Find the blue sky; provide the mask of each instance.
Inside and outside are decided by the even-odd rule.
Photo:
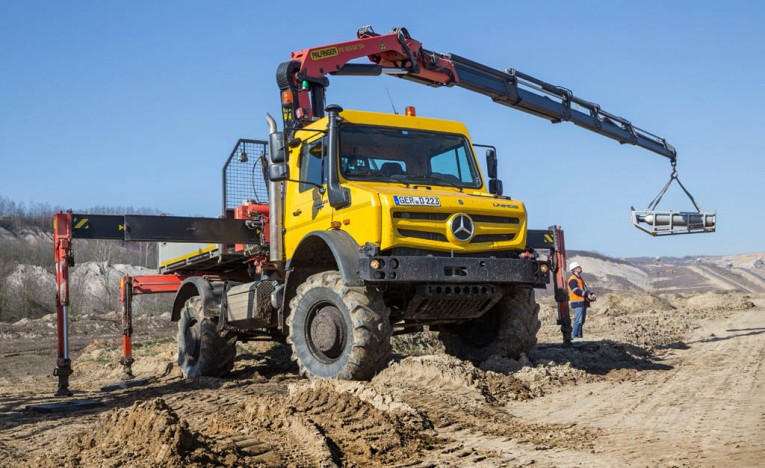
[[[564,226],[569,249],[595,250],[613,256],[710,255],[765,251],[765,219],[758,209],[765,193],[761,114],[765,106],[765,3],[752,1],[536,2],[363,2],[296,2],[291,10],[282,2],[201,2],[197,1],[55,2],[5,0],[0,7],[0,195],[22,202],[40,202],[77,209],[98,205],[149,207],[180,215],[218,216],[220,208],[220,167],[238,137],[266,138],[265,113],[279,114],[275,69],[294,50],[353,39],[357,28],[371,23],[379,33],[402,25],[429,50],[454,53],[500,69],[511,67],[563,87],[665,138],[677,148],[679,177],[705,210],[718,210],[718,233],[654,239],[631,226],[628,207],[645,208],[670,175],[668,160],[636,147],[624,146],[566,123],[554,125],[461,89],[434,89],[389,77],[332,79],[327,101],[351,109],[391,112],[387,89],[399,110],[414,104],[419,115],[464,121],[476,143],[497,145],[505,193],[527,203],[531,227]],[[675,186],[659,208],[690,209],[691,204]]]

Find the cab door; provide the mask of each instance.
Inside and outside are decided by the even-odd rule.
[[[327,183],[327,143],[326,136],[307,143],[300,149],[297,163],[292,168],[291,177],[292,181],[287,182],[285,192],[284,224],[285,230],[285,256],[289,261],[299,243],[308,233],[319,230],[327,230],[331,228],[332,214],[332,209],[328,202],[326,187]]]

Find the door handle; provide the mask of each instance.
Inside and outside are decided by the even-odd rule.
[[[300,216],[298,215],[302,214],[302,210],[298,209],[296,210],[291,214],[294,216]]]

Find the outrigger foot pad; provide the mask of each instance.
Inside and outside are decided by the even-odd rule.
[[[118,382],[118,383],[101,387],[100,390],[102,392],[108,392],[116,390],[129,388],[133,387],[147,385],[153,380],[153,376],[148,378],[144,378],[127,381]]]
[[[70,359],[59,360],[57,367],[54,370],[53,375],[58,377],[58,388],[54,395],[57,397],[65,397],[72,396],[72,392],[69,389],[69,377],[72,373]]]
[[[49,403],[37,405],[29,405],[25,407],[25,410],[43,413],[66,412],[85,410],[104,406],[104,403],[99,400],[87,399],[80,400],[70,400],[65,402],[55,403]]]

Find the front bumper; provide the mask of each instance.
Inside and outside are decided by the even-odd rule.
[[[359,273],[363,282],[374,283],[489,283],[518,284],[527,285],[537,288],[543,288],[550,283],[549,262],[543,261],[522,259],[458,257],[412,256],[376,256],[359,259]]]

